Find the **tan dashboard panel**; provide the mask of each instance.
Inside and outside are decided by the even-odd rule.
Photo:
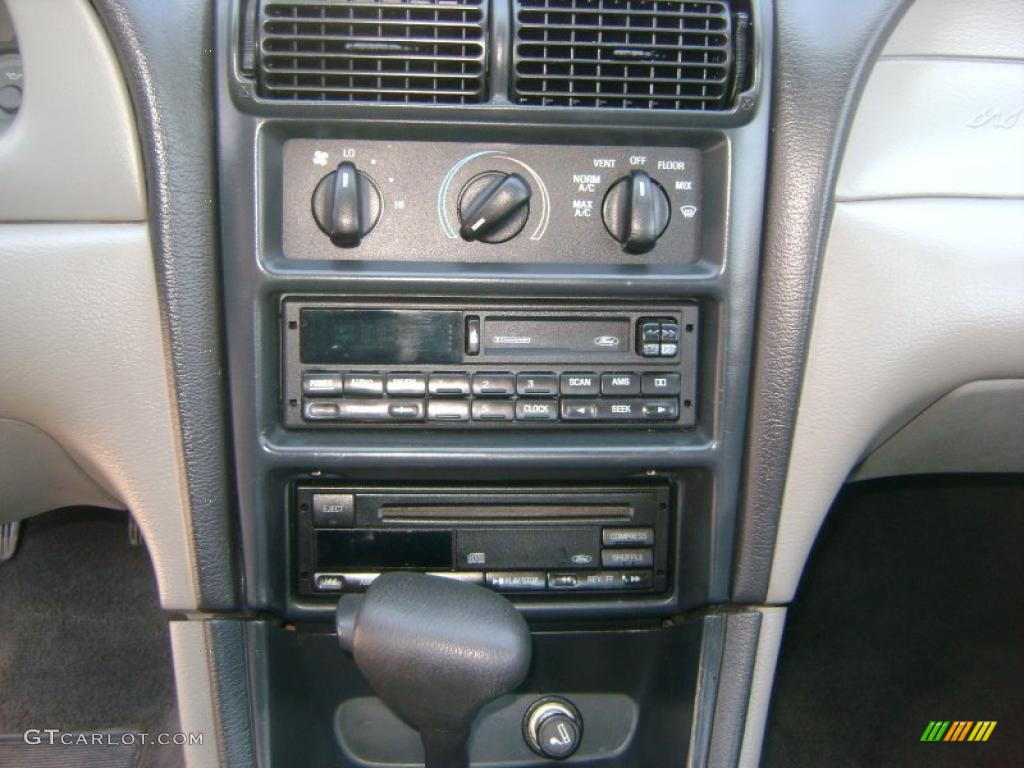
[[[146,193],[133,109],[118,62],[94,10],[86,0],[6,0],[14,25],[24,70],[24,95],[17,117],[0,137],[0,221],[140,221],[146,219]]]
[[[140,525],[153,561],[163,607],[188,611],[196,606],[196,590],[186,498],[160,320],[148,229],[145,224],[79,224],[0,224],[0,402],[0,417],[29,423],[53,438],[100,487],[127,507]]]
[[[883,56],[908,56],[973,57],[991,59],[1024,59],[1024,3],[1016,0],[936,0],[917,0],[909,9],[883,50]]]
[[[917,196],[1024,197],[1024,61],[941,58],[880,59],[876,65],[862,98],[846,149],[836,194],[838,200]]]

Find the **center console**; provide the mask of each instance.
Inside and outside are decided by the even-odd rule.
[[[771,15],[769,3],[471,2],[221,0],[218,4],[220,194],[229,370],[247,606],[261,618],[248,629],[253,706],[267,721],[264,746],[270,765],[387,765],[388,761],[337,723],[375,711],[365,682],[333,640],[333,612],[340,596],[362,593],[384,573],[412,570],[479,584],[506,596],[530,623],[535,650],[529,674],[505,710],[481,714],[495,764],[543,764],[545,756],[500,725],[543,695],[569,702],[584,724],[575,759],[602,766],[700,764],[724,624],[704,609],[727,601],[745,419],[766,158]],[[588,720],[623,734],[619,751],[603,752],[586,728]],[[558,57],[574,44],[573,70]],[[585,31],[600,15],[603,32]]]

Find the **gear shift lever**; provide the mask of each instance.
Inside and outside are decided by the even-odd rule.
[[[383,701],[420,733],[424,748],[426,768],[468,768],[468,742],[471,723],[483,705],[515,688],[526,677],[531,655],[530,635],[525,621],[508,600],[484,588],[446,578],[406,572],[389,572],[378,577],[363,596],[347,595],[340,600],[336,612],[337,633],[342,647],[353,654],[357,667]]]

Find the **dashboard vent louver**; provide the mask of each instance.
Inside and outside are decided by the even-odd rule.
[[[523,105],[623,108],[657,110],[720,110],[730,108],[733,59],[731,6],[726,2],[682,2],[678,0],[515,0],[513,99]]]
[[[486,97],[487,0],[332,0],[279,2],[275,0],[261,0],[259,19],[259,89],[264,98],[304,101],[441,104],[464,104],[480,102]]]

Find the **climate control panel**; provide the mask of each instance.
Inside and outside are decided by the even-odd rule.
[[[523,145],[318,139],[292,139],[285,142],[282,159],[280,246],[286,258],[323,260],[519,262],[649,264],[694,262],[701,257],[703,210],[703,152],[695,148]]]

